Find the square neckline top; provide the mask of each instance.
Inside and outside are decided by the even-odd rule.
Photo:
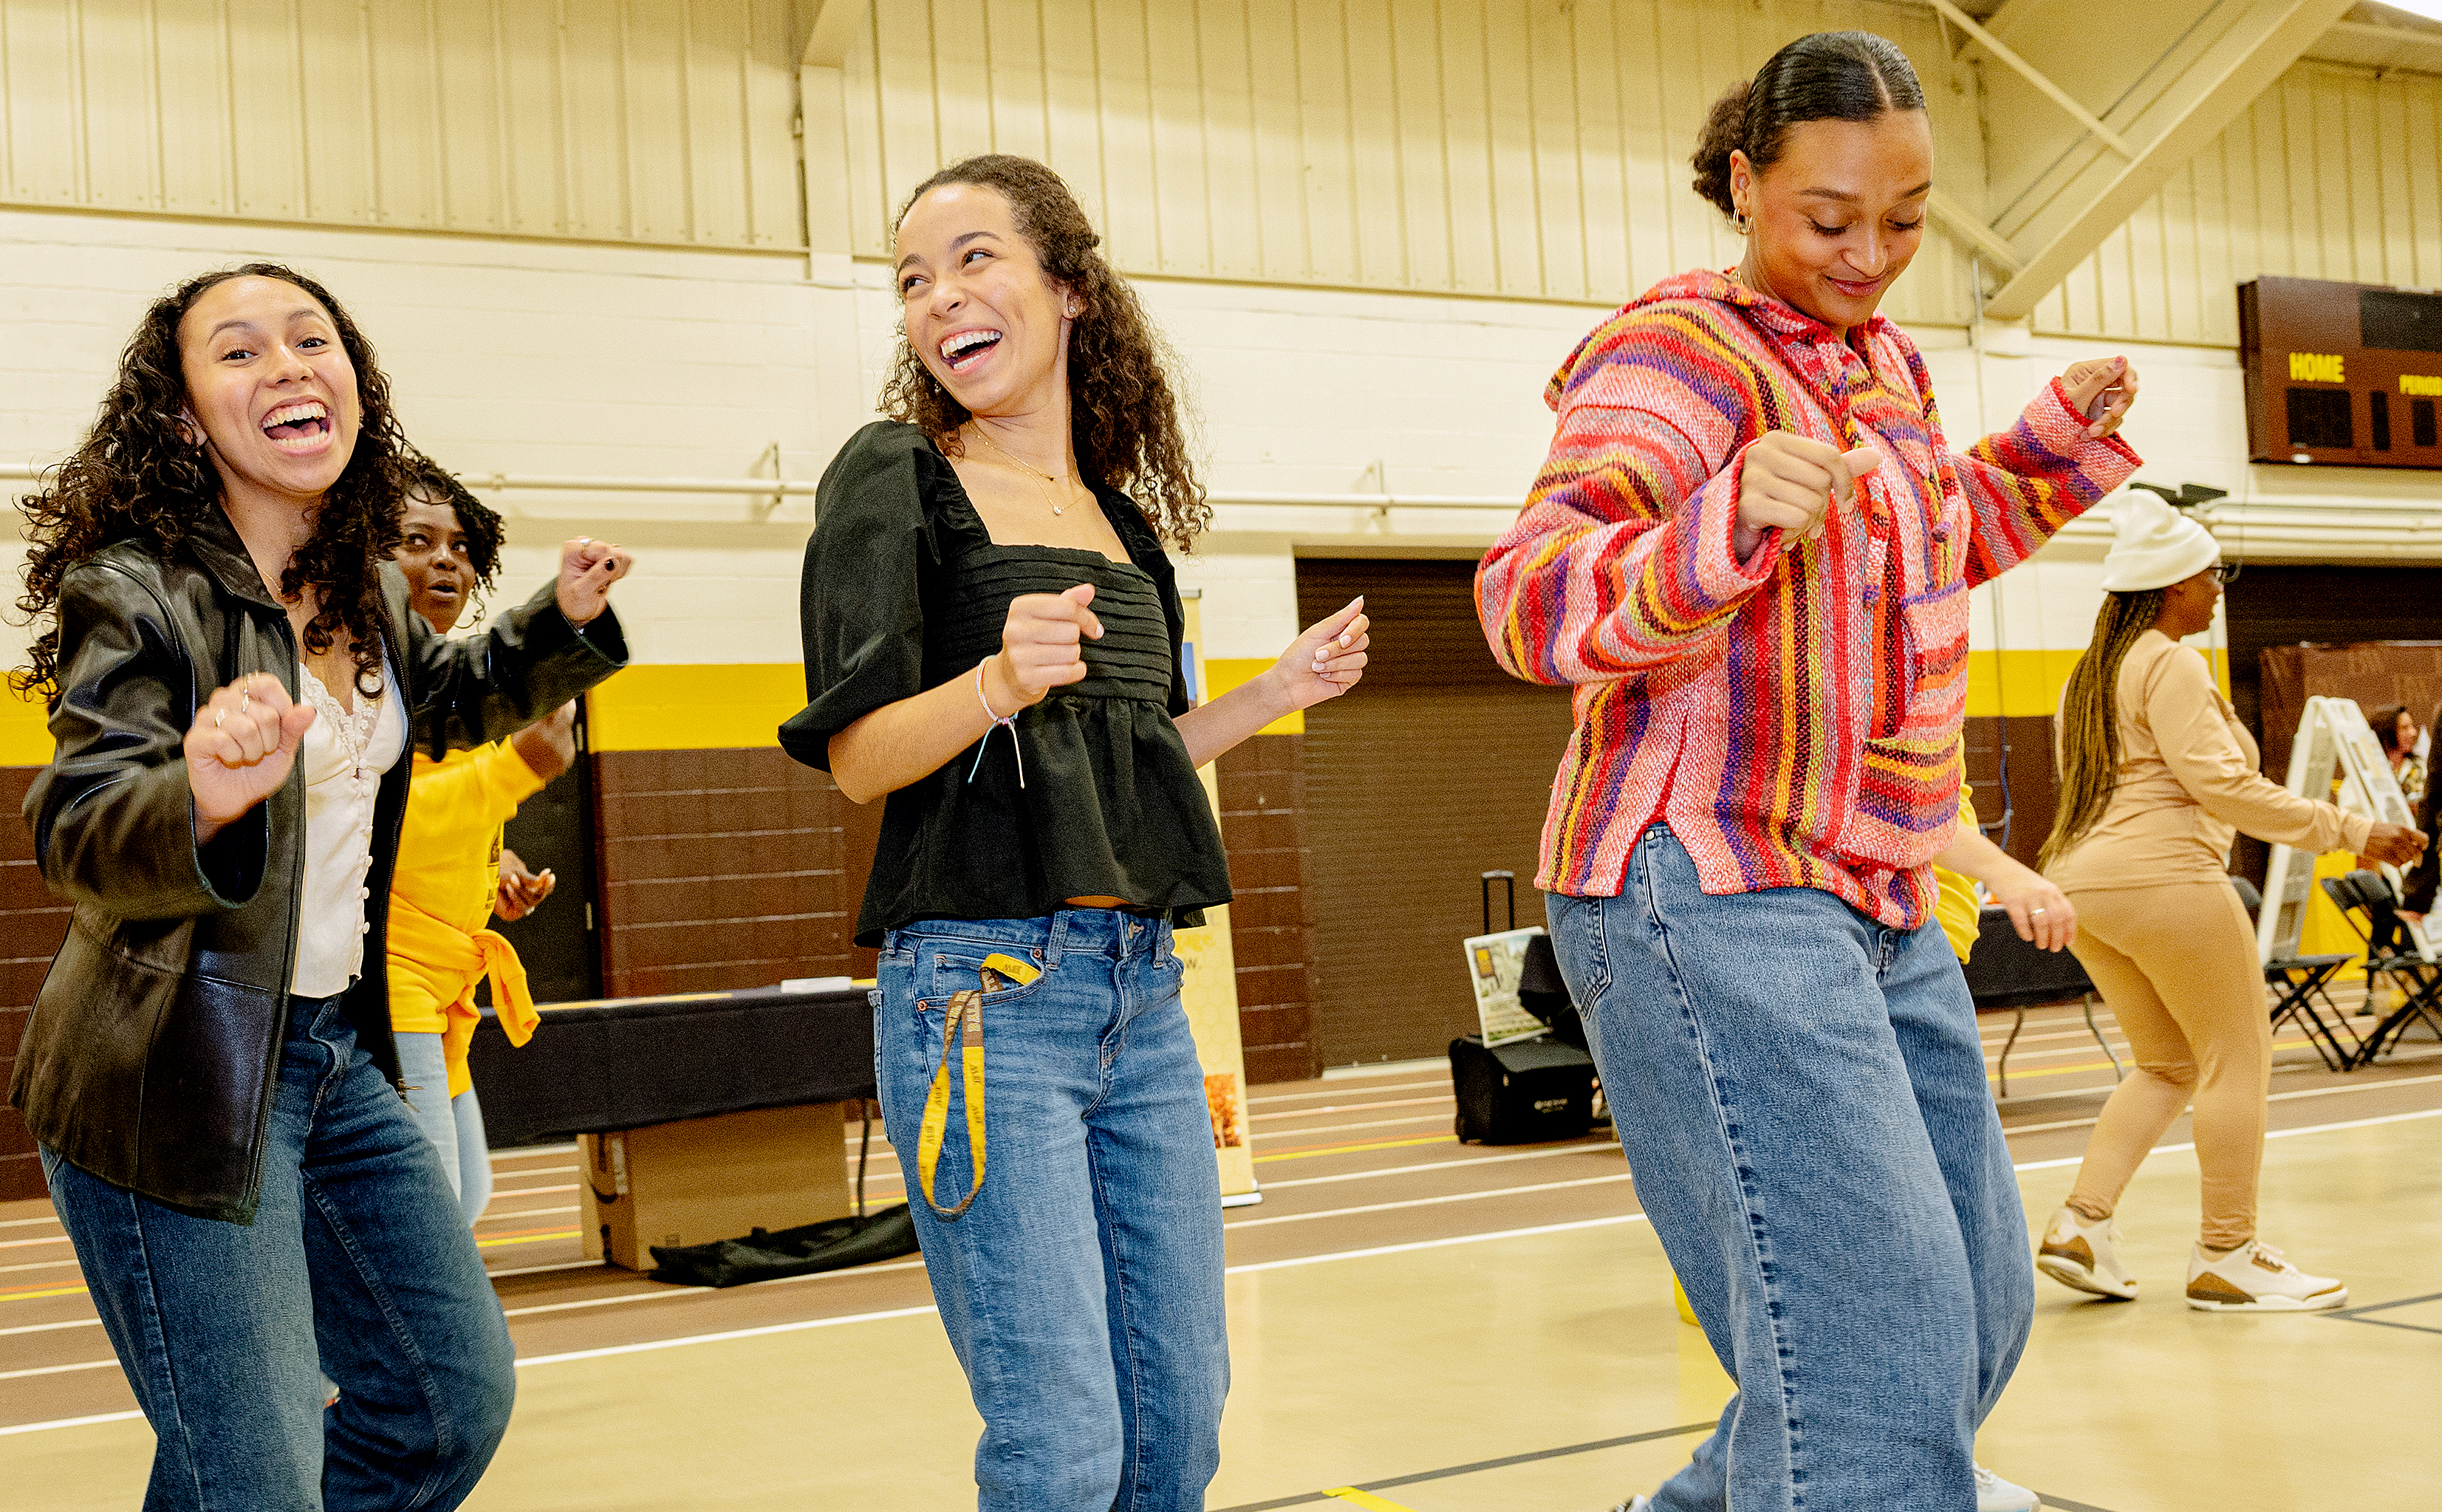
[[[828,771],[829,738],[874,710],[963,676],[998,648],[1011,599],[1092,582],[1104,636],[1082,647],[1089,676],[1019,713],[1014,752],[999,732],[887,798],[875,865],[856,926],[858,944],[878,945],[887,931],[920,919],[1022,919],[1048,916],[1075,897],[1117,897],[1190,927],[1230,895],[1225,851],[1211,805],[1173,720],[1190,706],[1180,659],[1185,615],[1161,541],[1125,494],[1097,483],[1089,485],[1130,560],[1083,547],[996,543],[945,455],[915,426],[877,421],[851,438],[821,480],[800,597],[809,705],[781,728],[781,744],[796,759]]]

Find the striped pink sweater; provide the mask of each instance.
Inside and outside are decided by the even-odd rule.
[[[1929,916],[1935,891],[1927,862],[1948,845],[1959,794],[1970,587],[2013,566],[2135,470],[2140,459],[2118,439],[2091,440],[2056,381],[2011,428],[1959,455],[1946,450],[1922,355],[1896,326],[1879,317],[1859,333],[1863,355],[1818,321],[1712,271],[1667,279],[1593,331],[1554,376],[1545,395],[1559,418],[1548,457],[1521,515],[1478,569],[1477,606],[1496,658],[1516,677],[1576,687],[1576,729],[1555,779],[1538,885],[1578,896],[1618,894],[1632,843],[1652,822],[1666,821],[1692,855],[1708,894],[1797,885],[1828,890],[1887,925],[1914,929]],[[1745,562],[1733,556],[1732,535],[1742,446],[1777,428],[1850,447],[1872,443],[1886,460],[1868,483],[1868,509],[1839,503],[1817,540],[1794,546],[1773,530]]]

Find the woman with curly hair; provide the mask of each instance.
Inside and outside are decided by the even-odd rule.
[[[283,266],[259,263],[191,279],[146,310],[91,431],[27,508],[31,547],[21,606],[43,628],[17,684],[45,694],[56,753],[25,800],[46,882],[75,903],[74,922],[33,1005],[11,1084],[101,1321],[157,1439],[147,1509],[455,1507],[482,1475],[509,1416],[514,1363],[503,1319],[435,1152],[403,1102],[383,961],[390,881],[408,789],[405,751],[465,746],[507,735],[611,672],[626,655],[606,594],[629,559],[599,541],[568,542],[556,578],[479,641],[447,643],[412,612],[395,569],[405,446],[372,347],[326,289]],[[317,1364],[341,1391],[326,1404]]]
[[[496,1019],[511,1044],[524,1045],[540,1022],[517,950],[489,921],[522,918],[554,890],[552,872],[534,873],[502,843],[505,821],[574,762],[575,704],[572,701],[505,739],[434,756],[421,750],[412,755],[410,793],[392,881],[388,937],[392,1022],[410,1109],[435,1145],[468,1225],[480,1219],[493,1189],[488,1147],[468,1064],[479,984],[489,980]],[[420,456],[410,461],[396,562],[405,579],[410,609],[445,636],[493,584],[504,534],[502,519],[436,464]]]
[[[922,1199],[911,1204],[941,1316],[986,1426],[975,1461],[981,1508],[1062,1512],[1196,1508],[1218,1464],[1218,1423],[1228,1380],[1218,1182],[1200,1067],[1182,1006],[1172,933],[1230,895],[1221,835],[1194,770],[1282,716],[1348,690],[1367,662],[1367,623],[1357,602],[1304,632],[1266,674],[1205,705],[1191,708],[1181,664],[1183,614],[1163,538],[1184,549],[1208,518],[1162,343],[1060,177],[1029,159],[992,155],[943,169],[911,194],[895,229],[903,338],[883,399],[890,419],[859,431],[826,471],[805,567],[802,611],[810,705],[782,728],[783,744],[858,802],[887,799],[857,939],[880,949],[876,1037],[882,1113]]]

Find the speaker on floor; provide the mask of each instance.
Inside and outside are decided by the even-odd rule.
[[[1562,1140],[1585,1136],[1593,1126],[1595,1071],[1594,1060],[1583,1048],[1546,1038],[1486,1047],[1479,1036],[1468,1036],[1451,1041],[1449,1052],[1457,1108],[1456,1132],[1461,1142],[1509,1144]]]

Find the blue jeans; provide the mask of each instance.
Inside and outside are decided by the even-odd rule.
[[[1684,847],[1659,824],[1639,837],[1618,898],[1553,896],[1546,901],[1558,960],[1578,1003],[1642,1203],[1721,1362],[1739,1387],[1713,1434],[1653,1499],[1661,1512],[1971,1512],[1973,1435],[2014,1371],[2032,1319],[2032,1279],[2024,1216],[1961,972],[1936,923],[1909,933],[1885,927],[1828,893],[1800,887],[1708,897]]]
[[[103,1324],[156,1438],[146,1512],[293,1512],[454,1508],[472,1491],[506,1428],[514,1392],[513,1354],[503,1317],[431,1144],[355,1040],[337,1000],[293,999],[264,1156],[261,1207],[251,1226],[192,1216],[102,1181],[45,1150],[44,1171]],[[318,1360],[343,1391],[338,1405],[326,1413],[317,1386]]]
[[[448,1076],[442,1034],[430,1032],[393,1032],[409,1110],[441,1156],[445,1174],[469,1228],[481,1217],[492,1193],[492,1175],[479,1101],[474,1087],[453,1097],[447,1093]]]
[[[1072,910],[1035,920],[918,922],[885,938],[875,992],[877,1078],[885,1127],[907,1170],[910,1200],[933,1293],[985,1428],[975,1457],[979,1506],[987,1512],[1193,1512],[1219,1462],[1218,1426],[1229,1381],[1217,1170],[1199,1060],[1178,993],[1183,973],[1165,923],[1104,910]],[[972,1207],[954,1222],[939,1219],[924,1201],[914,1171],[927,1089],[941,1061],[944,1009],[954,993],[977,986],[983,957],[999,951],[1040,966],[1039,979],[985,995],[987,1181]],[[971,1180],[962,1089],[953,1095],[934,1194],[953,1206]]]

